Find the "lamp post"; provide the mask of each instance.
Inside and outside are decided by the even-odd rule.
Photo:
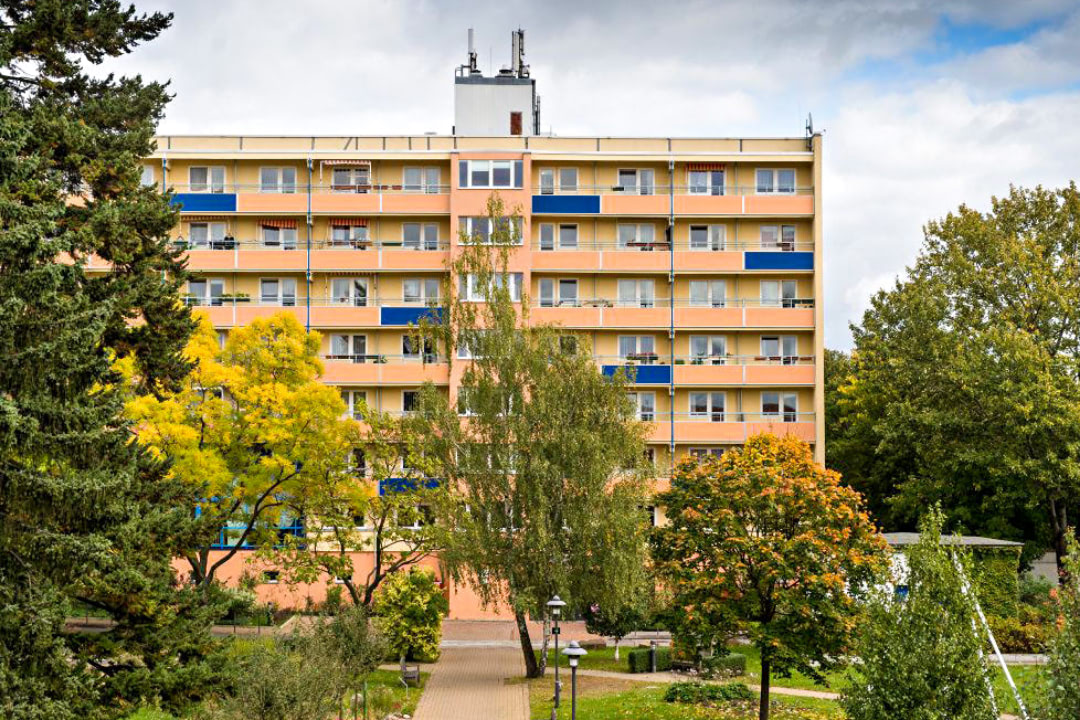
[[[572,677],[572,701],[571,720],[576,720],[576,674],[579,658],[587,655],[587,651],[580,647],[577,641],[571,641],[569,645],[562,653],[568,656]]]
[[[559,636],[560,632],[559,623],[559,618],[562,608],[567,604],[561,600],[558,595],[554,595],[552,599],[546,603],[551,612],[553,625],[552,633],[555,640],[554,666],[555,682],[554,702],[552,710],[552,720],[556,720],[557,714],[557,710],[560,706],[561,686],[559,679]]]

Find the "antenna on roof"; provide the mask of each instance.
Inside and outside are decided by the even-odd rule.
[[[468,56],[467,63],[459,66],[457,76],[473,75],[480,74],[477,62],[477,54],[475,50],[474,37],[474,28],[468,28]]]
[[[812,117],[812,113],[808,113],[805,128],[807,147],[808,150],[812,150],[812,140],[814,136]]]

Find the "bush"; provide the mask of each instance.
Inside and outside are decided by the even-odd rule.
[[[627,653],[627,658],[629,665],[629,669],[631,673],[651,672],[650,652],[651,648],[636,648]],[[672,660],[670,647],[656,647],[656,667],[657,671],[666,671],[671,669],[672,665]]]
[[[738,653],[730,653],[722,656],[715,656],[704,661],[705,668],[710,675],[717,675],[723,677],[731,677],[745,675],[746,671],[746,659],[745,655]]]
[[[375,598],[374,610],[389,647],[395,654],[395,659],[402,657],[421,662],[433,662],[438,658],[441,635],[441,623],[448,610],[448,604],[440,588],[436,585],[433,571],[415,567],[406,572],[402,571],[393,574],[385,580]]]
[[[990,615],[986,619],[1002,653],[1040,653],[1044,651],[1050,635],[1050,630],[1047,626],[1024,623],[1015,618],[1004,618]]]
[[[689,704],[708,704],[724,702],[753,700],[756,696],[744,683],[732,683],[720,685],[689,682],[678,682],[669,686],[664,695],[665,701]]]

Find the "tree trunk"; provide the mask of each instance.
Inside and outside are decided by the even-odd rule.
[[[759,720],[768,720],[769,714],[770,680],[771,663],[767,656],[763,654],[761,660],[760,698],[759,701]]]
[[[614,658],[617,662],[620,660],[619,645],[621,638],[615,638],[615,646]]]
[[[542,637],[541,650],[539,658],[538,673],[540,677],[545,676],[548,659],[548,652],[550,639],[549,624],[549,620],[545,618],[542,625]]]
[[[1064,502],[1050,498],[1050,510],[1052,530],[1052,544],[1055,555],[1056,567],[1058,574],[1059,585],[1065,586],[1068,579],[1065,572],[1064,561],[1067,551],[1066,540],[1067,526],[1067,512]]]
[[[522,651],[525,664],[526,674],[526,678],[536,678],[541,677],[540,671],[535,653],[532,647],[525,615],[522,611],[516,611],[515,615],[519,636],[519,640]]]

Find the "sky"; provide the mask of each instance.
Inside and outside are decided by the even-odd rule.
[[[851,345],[849,322],[859,322],[873,292],[892,285],[919,252],[924,224],[964,204],[984,210],[1011,185],[1061,187],[1080,173],[1080,0],[755,0],[751,1],[525,0],[138,0],[138,9],[174,12],[173,26],[160,37],[105,69],[170,82],[175,96],[159,129],[164,134],[322,134],[369,135],[451,131],[454,68],[466,61],[466,28],[475,27],[481,69],[487,74],[509,63],[511,29],[526,29],[526,57],[541,94],[543,131],[559,135],[684,136],[802,136],[808,113],[824,136],[823,197],[826,345],[846,350]]]

